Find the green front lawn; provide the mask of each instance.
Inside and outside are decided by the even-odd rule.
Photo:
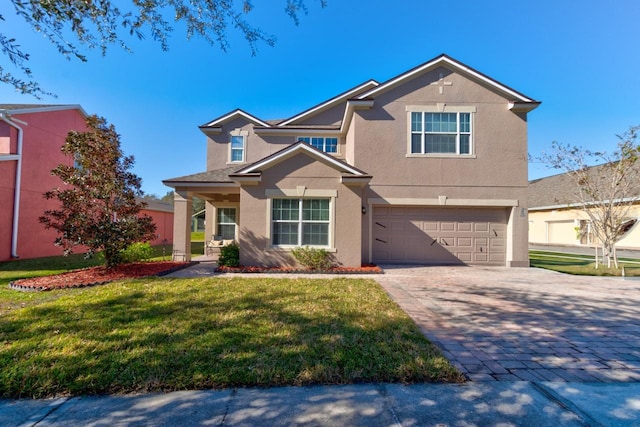
[[[371,382],[443,382],[462,381],[461,377],[442,355],[424,337],[411,320],[374,281],[359,279],[295,279],[233,278],[177,279],[155,278],[123,281],[97,287],[59,291],[55,300],[44,300],[22,309],[7,311],[0,318],[0,396],[12,398],[230,387],[235,386],[269,386]]]
[[[594,256],[586,255],[569,254],[557,252],[537,251],[529,251],[530,266],[548,269],[564,273],[578,275],[607,276],[621,276],[623,269],[607,268],[601,261],[597,269],[595,267]],[[619,265],[624,267],[625,276],[640,276],[640,260],[636,259],[623,258],[619,258]]]

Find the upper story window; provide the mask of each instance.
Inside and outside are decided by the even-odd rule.
[[[231,137],[230,160],[230,162],[245,162],[245,147],[246,137],[243,135],[232,135]]]
[[[301,137],[297,139],[303,141],[312,146],[324,152],[329,153],[337,153],[338,143],[338,137]]]
[[[410,116],[410,154],[436,154],[469,155],[473,153],[472,140],[472,111],[437,112],[423,111],[411,111]]]

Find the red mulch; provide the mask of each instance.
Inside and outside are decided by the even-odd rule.
[[[327,270],[315,270],[287,267],[268,267],[246,266],[235,267],[221,266],[216,269],[216,271],[224,273],[286,273],[309,274],[382,274],[383,270],[376,265],[371,264],[367,264],[360,267],[333,267]]]
[[[112,269],[108,269],[104,266],[94,267],[72,271],[55,275],[22,279],[11,282],[9,286],[13,289],[25,291],[45,291],[55,289],[82,287],[103,284],[113,281],[130,278],[137,278],[167,274],[193,264],[186,262],[140,262],[120,265]]]

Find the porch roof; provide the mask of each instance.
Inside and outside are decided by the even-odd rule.
[[[163,184],[174,188],[180,186],[198,186],[204,184],[237,184],[229,178],[229,175],[244,167],[244,165],[234,165],[226,168],[202,172],[185,176],[163,180]]]

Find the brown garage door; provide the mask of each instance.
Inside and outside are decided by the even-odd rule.
[[[389,206],[373,206],[373,262],[380,263],[446,264],[474,264],[505,265],[506,233],[508,214],[507,209],[455,208],[436,208]]]

